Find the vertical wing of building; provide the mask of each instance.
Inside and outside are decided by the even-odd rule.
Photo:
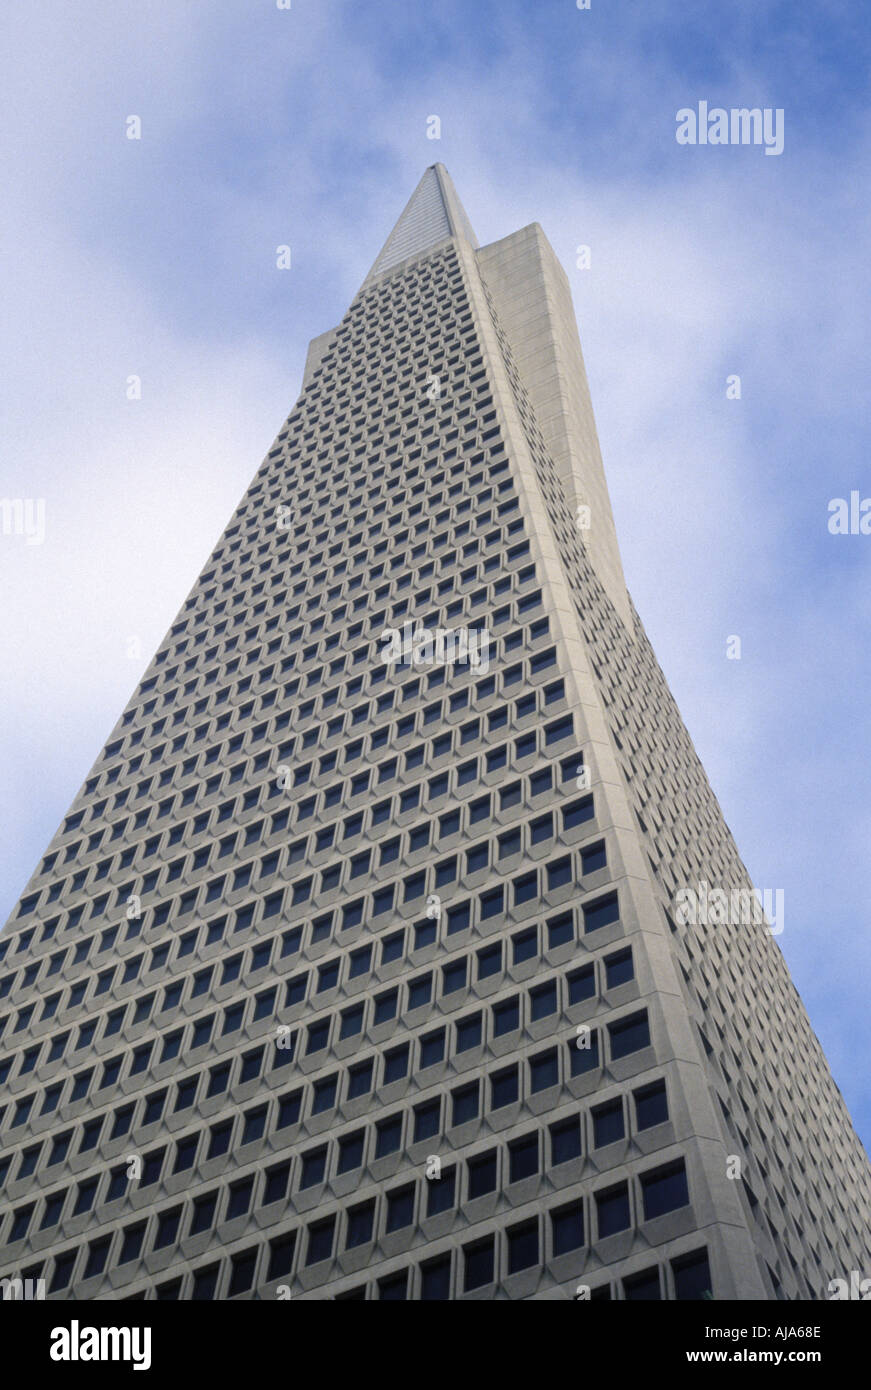
[[[342,322],[311,343],[302,393],[0,936],[0,1182],[0,1275],[45,1281],[48,1298],[564,1299],[827,1298],[829,1281],[868,1265],[869,1166],[771,934],[764,925],[714,926],[677,918],[676,894],[701,882],[746,894],[751,885],[626,591],[567,281],[538,225],[480,249],[446,171],[428,169]]]

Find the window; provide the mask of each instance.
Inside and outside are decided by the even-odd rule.
[[[478,951],[477,956],[479,981],[501,972],[502,964],[502,943],[496,943]]]
[[[457,961],[449,963],[442,968],[442,975],[443,979],[442,992],[443,997],[465,987],[467,976],[467,963],[465,957]]]
[[[225,1220],[230,1220],[236,1217],[244,1215],[249,1211],[254,1182],[254,1178],[250,1177],[230,1186],[225,1215]]]
[[[574,1041],[568,1044],[570,1061],[569,1065],[570,1075],[574,1077],[596,1069],[600,1066],[598,1033],[594,1031],[578,1034]]]
[[[401,1142],[402,1120],[401,1114],[379,1123],[376,1127],[376,1138],[375,1159],[380,1158],[399,1149]]]
[[[443,1061],[445,1052],[445,1029],[440,1029],[423,1037],[420,1042],[420,1065],[422,1069]]]
[[[555,980],[530,990],[530,1016],[532,1022],[547,1017],[556,1012],[557,1008],[557,985]]]
[[[373,1061],[369,1059],[349,1069],[347,1099],[354,1099],[369,1093],[372,1089],[373,1079]]]
[[[509,1275],[538,1264],[539,1260],[539,1238],[537,1221],[532,1221],[508,1229],[507,1234],[508,1258],[507,1271]]]
[[[405,1078],[408,1072],[409,1054],[409,1046],[407,1043],[385,1054],[383,1084],[387,1085],[398,1080]]]
[[[570,973],[567,978],[568,988],[568,1001],[569,1005],[577,1004],[595,996],[595,974],[593,965],[589,964]]]
[[[605,958],[606,988],[611,989],[632,980],[634,976],[633,960],[631,946]]]
[[[669,1117],[665,1081],[658,1081],[633,1093],[636,1115],[636,1126],[639,1131],[667,1121]]]
[[[482,1015],[479,1013],[458,1021],[456,1028],[456,1050],[458,1054],[481,1045],[482,1041]]]
[[[469,1291],[486,1285],[492,1282],[494,1277],[494,1238],[490,1237],[486,1240],[464,1247],[464,1291]]]
[[[292,1267],[296,1241],[296,1232],[292,1232],[270,1242],[270,1257],[268,1279],[271,1281],[289,1273]]]
[[[594,1137],[594,1146],[598,1148],[617,1141],[624,1138],[625,1132],[622,1100],[618,1099],[593,1109],[592,1113]]]
[[[210,1229],[213,1223],[216,1209],[217,1197],[217,1192],[213,1192],[196,1199],[195,1198],[189,1234],[193,1235]]]
[[[456,1126],[477,1118],[479,1111],[479,1087],[477,1081],[472,1084],[461,1087],[452,1092],[452,1124]]]
[[[582,876],[586,876],[606,866],[607,860],[605,841],[601,841],[581,851]]]
[[[451,1263],[450,1255],[444,1255],[422,1266],[421,1275],[421,1301],[444,1301],[450,1299]]]
[[[456,1176],[456,1169],[452,1167],[442,1171],[441,1175],[427,1180],[426,1188],[427,1196],[427,1218],[452,1209],[455,1202]]]
[[[337,1170],[339,1174],[350,1171],[361,1166],[363,1161],[365,1130],[359,1130],[353,1134],[345,1136],[339,1141],[338,1150]]]
[[[628,1228],[630,1224],[630,1213],[628,1188],[625,1182],[596,1193],[595,1198],[597,1212],[598,1236],[601,1239]]]
[[[628,1301],[640,1301],[661,1300],[659,1269],[655,1267],[623,1279],[623,1287],[624,1299]]]
[[[415,1189],[413,1184],[387,1194],[387,1204],[386,1229],[387,1233],[400,1229],[412,1223],[414,1214],[414,1201]]]
[[[689,1203],[689,1195],[684,1161],[680,1161],[642,1175],[640,1179],[644,1214],[644,1219],[648,1221]]]
[[[304,1189],[319,1184],[324,1180],[327,1149],[323,1147],[303,1155],[300,1188]]]
[[[491,1077],[491,1108],[495,1110],[516,1102],[519,1098],[518,1070],[516,1065],[504,1070]]]
[[[118,1261],[119,1265],[123,1264],[138,1258],[141,1251],[146,1226],[146,1222],[128,1227],[123,1231],[121,1249]]]
[[[618,893],[610,893],[584,906],[584,916],[585,932],[589,933],[603,928],[619,919]]]
[[[162,1212],[158,1218],[157,1231],[154,1243],[154,1249],[160,1249],[175,1242],[179,1226],[182,1209],[180,1206],[169,1211]]]
[[[471,1200],[495,1191],[497,1178],[497,1151],[493,1150],[485,1154],[469,1160],[467,1164],[468,1176],[468,1198]]]
[[[579,1157],[581,1153],[581,1138],[580,1121],[577,1116],[568,1120],[554,1124],[550,1128],[551,1146],[551,1164],[555,1166]]]
[[[539,1168],[538,1143],[538,1135],[534,1134],[509,1143],[509,1183],[516,1182],[538,1174]]]
[[[347,1224],[346,1249],[350,1249],[369,1242],[373,1237],[373,1232],[375,1205],[374,1201],[369,1201],[350,1209],[348,1213]]]
[[[553,1048],[530,1059],[529,1063],[530,1077],[530,1092],[535,1093],[557,1084],[559,1080],[559,1070],[557,1049]]]
[[[650,1037],[647,1012],[642,1011],[636,1014],[608,1025],[611,1059],[615,1060],[650,1045]]]
[[[533,927],[518,934],[512,938],[513,962],[515,966],[535,957],[537,953],[537,929]]]
[[[275,1201],[282,1200],[286,1195],[291,1163],[287,1162],[266,1171],[262,1201],[261,1205],[268,1205]]]
[[[407,1271],[403,1271],[379,1280],[378,1285],[378,1296],[380,1301],[403,1301],[407,1299]]]
[[[584,1245],[583,1208],[580,1202],[550,1212],[552,1243],[554,1257],[571,1252]]]
[[[498,1037],[513,1031],[520,1027],[519,1002],[519,996],[493,1007],[493,1029],[494,1037]]]
[[[674,1282],[676,1300],[710,1299],[712,1295],[712,1285],[707,1250],[701,1250],[672,1261],[671,1265]]]
[[[325,1220],[314,1223],[309,1229],[308,1251],[305,1265],[310,1266],[331,1257],[332,1252],[335,1221],[335,1217],[331,1216]]]
[[[439,1098],[417,1106],[414,1110],[414,1120],[413,1139],[415,1143],[431,1138],[439,1133],[441,1103]]]

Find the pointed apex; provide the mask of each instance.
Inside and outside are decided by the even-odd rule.
[[[418,254],[451,237],[461,236],[477,249],[478,243],[449,175],[444,165],[438,163],[427,168],[374,263],[364,284],[369,283],[407,258]]]

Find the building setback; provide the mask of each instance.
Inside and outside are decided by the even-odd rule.
[[[681,892],[748,893],[750,882],[626,589],[567,279],[537,223],[480,249],[443,165],[428,168],[341,324],[311,342],[301,394],[0,936],[0,1277],[42,1280],[51,1299],[684,1299],[828,1299],[830,1282],[869,1268],[869,1166],[770,928],[752,912],[731,925],[675,910]]]

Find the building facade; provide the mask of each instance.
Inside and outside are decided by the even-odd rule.
[[[768,924],[757,912],[699,911],[701,893],[752,906],[751,884],[626,590],[567,279],[537,223],[480,249],[444,167],[428,168],[341,324],[311,342],[301,394],[0,936],[0,1277],[41,1280],[52,1299],[828,1299],[830,1282],[870,1268],[868,1163]]]

